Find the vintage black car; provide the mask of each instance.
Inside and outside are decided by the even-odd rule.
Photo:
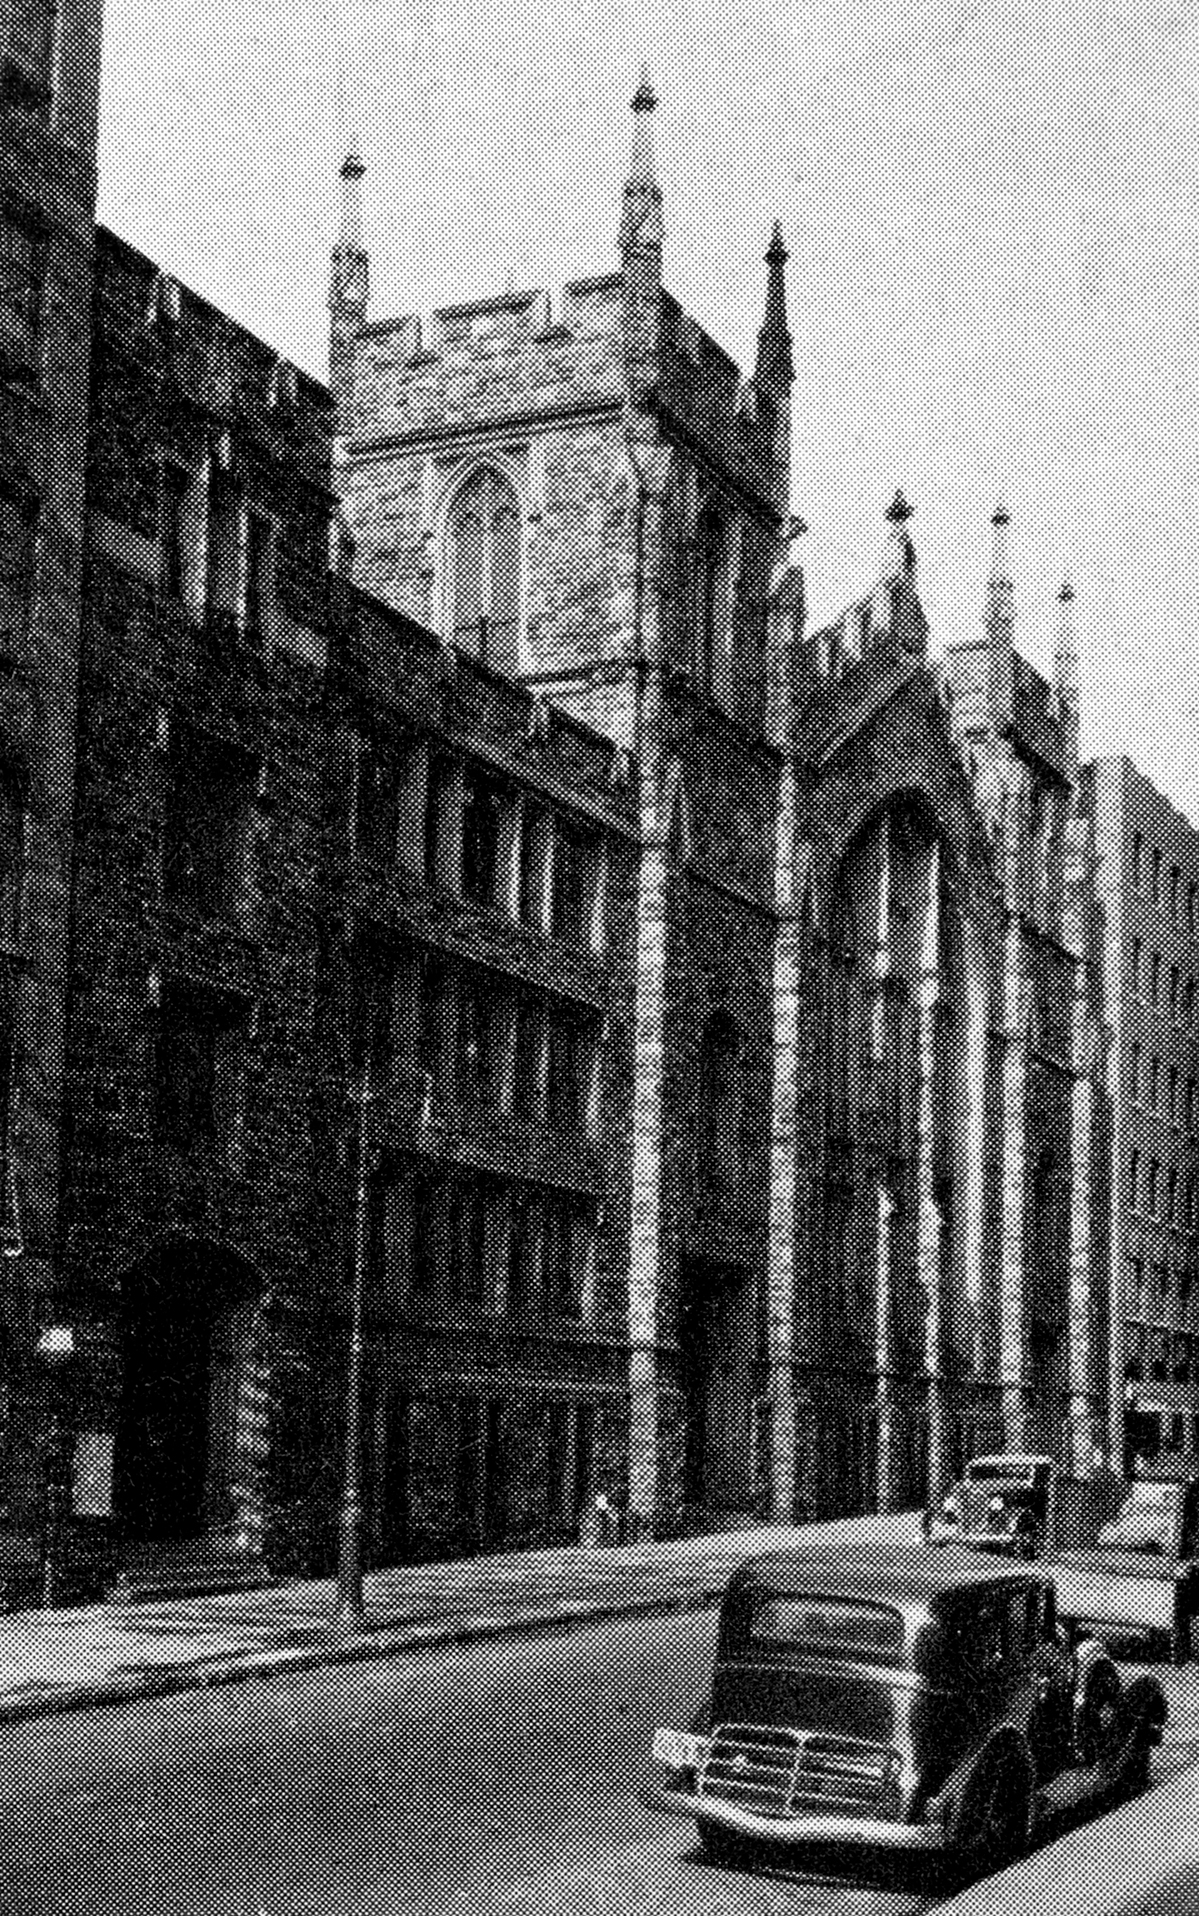
[[[925,1512],[925,1535],[932,1544],[958,1543],[1027,1559],[1038,1557],[1053,1532],[1053,1505],[1058,1476],[1053,1460],[1044,1454],[1010,1453],[971,1458],[960,1481],[955,1483],[939,1507]]]
[[[724,1594],[710,1699],[689,1730],[660,1728],[652,1753],[666,1776],[650,1796],[656,1807],[692,1818],[709,1854],[827,1842],[950,1853],[974,1869],[994,1868],[1025,1849],[1041,1817],[1144,1784],[1167,1709],[1157,1678],[1143,1674],[1126,1686],[1106,1651],[1094,1640],[1070,1650],[1056,1628],[1054,1582],[1041,1572],[952,1547],[936,1553],[916,1545],[880,1551],[858,1547],[794,1549],[750,1559],[734,1573]]]

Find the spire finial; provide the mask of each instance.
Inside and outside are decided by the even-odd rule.
[[[620,244],[623,252],[636,245],[661,247],[662,242],[661,193],[656,181],[653,141],[653,115],[657,101],[647,68],[643,68],[639,84],[632,102],[634,125],[630,168],[624,191],[624,203],[620,233]]]
[[[755,381],[761,387],[788,386],[794,378],[791,337],[787,322],[785,268],[789,256],[784,243],[780,223],[776,220],[765,258],[768,269],[765,308],[759,336]]]
[[[915,555],[913,543],[906,529],[914,511],[901,489],[897,491],[884,516],[889,529],[886,542],[883,571],[883,580],[896,580],[911,575],[915,568]]]

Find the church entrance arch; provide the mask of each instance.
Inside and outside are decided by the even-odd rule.
[[[184,1540],[245,1522],[245,1504],[254,1496],[250,1479],[255,1415],[259,1399],[257,1350],[258,1285],[249,1266],[228,1251],[204,1243],[182,1242],[165,1247],[130,1271],[123,1284],[121,1322],[123,1381],[114,1463],[114,1500],[125,1541],[145,1544]]]

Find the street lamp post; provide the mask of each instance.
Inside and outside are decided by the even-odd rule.
[[[370,1155],[368,1143],[368,1112],[374,1096],[371,1087],[371,1047],[368,1039],[360,1089],[355,1099],[359,1111],[353,1259],[345,1400],[345,1438],[339,1530],[339,1552],[335,1620],[341,1628],[351,1633],[361,1628],[364,1615],[362,1548],[363,1507],[362,1488],[362,1411],[365,1298],[369,1227]]]
[[[55,1323],[42,1331],[35,1349],[46,1381],[47,1411],[43,1442],[41,1566],[43,1607],[56,1607],[62,1600],[65,1582],[64,1548],[66,1503],[69,1492],[71,1424],[63,1403],[66,1381],[74,1365],[77,1353],[72,1327]]]

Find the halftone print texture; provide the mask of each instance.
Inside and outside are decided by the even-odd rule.
[[[390,216],[364,198],[375,160],[359,126],[331,167],[321,377],[207,297],[171,245],[158,258],[96,220],[102,33],[101,0],[0,0],[0,1744],[0,1916],[724,1916],[733,1913],[1181,1916],[1199,1905],[1199,1489],[1199,838],[1123,747],[1087,758],[1074,582],[1060,584],[1048,646],[1023,643],[1004,502],[940,624],[921,595],[920,528],[937,503],[874,476],[877,548],[836,616],[811,613],[792,462],[811,463],[810,233],[732,231],[705,125],[674,124],[663,162],[654,83],[641,75],[619,163],[571,130],[571,101],[544,90],[580,198],[608,179],[610,242],[554,291],[520,289],[498,228],[475,274],[428,314],[373,289]],[[671,253],[671,177],[691,141],[709,177],[702,245],[753,304],[741,365]],[[160,148],[138,158],[147,211],[200,88],[228,71],[247,8],[178,86],[168,44],[198,45],[195,20],[144,19]],[[228,218],[244,253],[261,215],[194,179],[179,227]],[[272,74],[305,31],[282,5],[253,27]],[[392,25],[379,13],[354,62],[390,72]],[[413,29],[431,59],[457,43],[450,18]],[[478,190],[464,100],[461,191]],[[279,250],[266,228],[255,266],[265,289]],[[512,25],[536,68],[537,17]],[[426,166],[415,105],[408,168]],[[325,52],[354,36],[322,18]]]

